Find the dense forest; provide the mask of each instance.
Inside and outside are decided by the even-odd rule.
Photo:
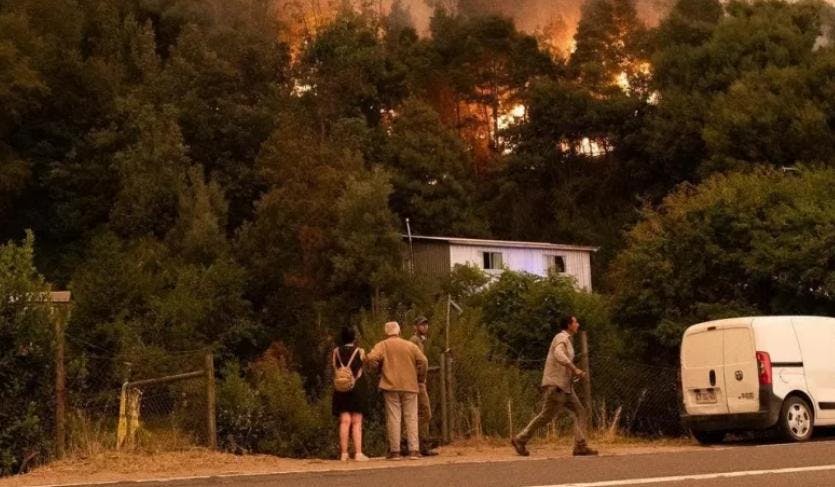
[[[835,313],[835,47],[830,46],[834,11],[824,2],[685,0],[654,2],[664,11],[649,15],[653,2],[587,0],[581,9],[532,24],[523,13],[501,10],[502,1],[448,0],[420,2],[233,0],[0,0],[0,243],[0,296],[46,287],[71,289],[74,303],[68,332],[75,371],[88,370],[118,386],[125,360],[208,346],[236,374],[278,342],[285,366],[297,372],[309,398],[321,390],[322,359],[338,326],[361,323],[369,312],[400,317],[405,309],[430,313],[438,297],[430,284],[403,271],[401,240],[406,217],[417,234],[599,245],[595,260],[594,320],[622,332],[621,346],[650,362],[673,363],[682,327],[699,320],[743,313]],[[0,378],[4,396],[26,411],[26,395],[37,389],[37,356],[22,345],[40,342],[28,311],[2,298]],[[567,308],[565,302],[544,306],[540,314],[499,306],[487,293],[473,300],[494,343],[490,357],[535,358],[552,329],[529,324]],[[35,406],[15,430],[0,428],[0,439],[16,437],[38,413]],[[451,280],[444,289],[473,290],[474,283]],[[1,463],[11,469],[16,453],[2,449]],[[515,340],[532,350],[507,347]]]

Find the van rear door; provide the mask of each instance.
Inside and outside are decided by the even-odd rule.
[[[681,367],[683,402],[688,415],[728,414],[727,400],[725,395],[724,348],[723,332],[715,326],[701,325],[688,329],[683,338],[681,352]]]
[[[739,327],[729,327],[722,329],[725,384],[728,412],[732,414],[739,413],[756,412],[759,408],[759,379],[753,330],[749,325]]]

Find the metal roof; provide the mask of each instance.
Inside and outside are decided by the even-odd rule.
[[[534,242],[495,240],[464,238],[433,236],[411,235],[412,240],[444,242],[454,245],[473,246],[496,247],[527,248],[534,249],[555,250],[589,252],[596,252],[600,247],[583,246],[566,244],[559,244],[544,242]],[[402,235],[404,239],[409,239],[408,235]]]

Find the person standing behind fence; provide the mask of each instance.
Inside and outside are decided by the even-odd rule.
[[[543,394],[542,411],[510,442],[521,457],[530,455],[526,445],[536,431],[553,420],[563,408],[574,415],[574,455],[597,455],[597,451],[587,447],[587,417],[584,409],[573,389],[573,378],[584,378],[586,372],[573,365],[574,355],[572,337],[578,332],[580,325],[575,316],[566,316],[560,320],[560,331],[552,340],[545,363],[542,382]]]
[[[432,414],[430,399],[427,386],[428,377],[424,382],[419,383],[418,402],[418,415],[419,431],[420,451],[422,456],[435,456],[439,454],[435,451],[430,448],[430,425]],[[424,316],[419,316],[415,321],[414,326],[415,330],[413,335],[410,339],[411,342],[418,346],[422,353],[426,356],[425,343],[428,337],[429,327],[429,320]]]
[[[389,451],[388,458],[395,460],[400,458],[401,421],[405,422],[410,459],[420,459],[419,446],[418,417],[418,384],[425,382],[428,366],[427,359],[417,345],[400,337],[400,325],[396,322],[389,322],[385,324],[386,338],[377,344],[367,356],[367,362],[371,368],[381,368],[379,387],[383,392],[385,402],[387,434],[389,443]]]
[[[340,346],[333,350],[332,359],[334,371],[334,389],[332,403],[332,412],[339,420],[340,460],[346,462],[349,458],[349,435],[353,438],[355,454],[354,459],[358,461],[368,461],[368,457],[362,453],[362,427],[363,417],[367,412],[367,400],[368,392],[362,372],[363,362],[365,358],[365,351],[356,345],[356,334],[353,328],[347,327],[342,329],[340,336]]]

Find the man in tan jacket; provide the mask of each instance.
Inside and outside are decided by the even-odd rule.
[[[379,388],[383,391],[386,410],[386,422],[389,445],[389,459],[400,459],[401,421],[405,421],[410,459],[420,458],[418,424],[418,400],[419,384],[425,382],[428,366],[427,358],[415,344],[400,337],[400,325],[396,322],[389,322],[384,325],[387,338],[376,344],[365,359],[371,368],[381,368]]]
[[[585,411],[573,389],[573,381],[575,377],[581,380],[587,373],[575,366],[573,362],[575,355],[572,338],[579,330],[580,325],[575,316],[568,316],[561,319],[560,324],[561,331],[552,340],[545,363],[542,382],[543,394],[543,406],[540,412],[511,442],[517,453],[523,456],[529,456],[526,444],[537,430],[551,421],[564,408],[574,415],[574,455],[597,455],[597,451],[588,447],[586,442],[587,428],[587,420]]]

